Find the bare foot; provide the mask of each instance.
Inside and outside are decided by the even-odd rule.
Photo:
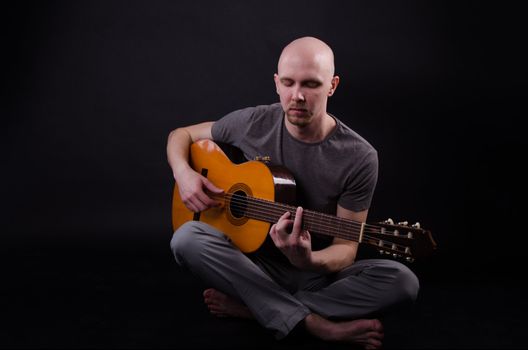
[[[205,304],[207,304],[209,311],[214,315],[220,317],[232,317],[249,319],[253,319],[252,315],[248,308],[237,300],[215,289],[207,289],[203,292],[204,300]]]
[[[310,314],[305,319],[305,326],[308,331],[317,337],[324,340],[351,343],[360,345],[367,349],[378,349],[382,347],[383,331],[383,327],[380,321],[376,319],[363,319],[340,322],[333,322],[315,314]]]

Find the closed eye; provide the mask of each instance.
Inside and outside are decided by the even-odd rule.
[[[284,78],[280,79],[280,80],[283,85],[288,87],[293,85],[294,84],[293,80],[285,78]]]
[[[303,85],[309,88],[317,88],[321,86],[322,84],[321,82],[313,80],[311,80],[303,82]]]

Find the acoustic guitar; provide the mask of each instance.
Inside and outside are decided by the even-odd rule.
[[[190,163],[193,169],[207,178],[216,186],[225,190],[222,194],[207,193],[222,204],[198,213],[191,212],[181,201],[177,184],[174,189],[172,212],[172,220],[174,231],[186,222],[192,220],[201,221],[213,226],[226,234],[241,251],[247,253],[257,250],[265,241],[271,226],[288,210],[291,214],[291,219],[295,219],[296,207],[287,203],[294,203],[295,195],[295,180],[286,168],[269,166],[262,161],[248,161],[238,164],[233,163],[220,147],[211,140],[201,140],[192,144],[190,150]],[[428,256],[436,249],[436,244],[430,232],[421,228],[419,223],[409,226],[407,222],[394,223],[391,219],[373,224],[359,222],[327,214],[304,209],[302,222],[303,228],[313,233],[335,237],[373,246],[384,256],[409,262]]]

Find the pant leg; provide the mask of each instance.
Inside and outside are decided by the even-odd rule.
[[[358,261],[336,275],[336,281],[321,289],[314,291],[303,290],[296,293],[295,297],[312,311],[326,318],[349,319],[357,319],[372,316],[390,308],[408,302],[415,302],[419,288],[418,279],[412,271],[404,265],[395,261],[386,259],[368,259]]]
[[[310,310],[274,281],[237,248],[230,242],[228,237],[211,226],[201,222],[191,221],[183,225],[175,232],[171,241],[171,247],[177,263],[190,269],[191,272],[213,287],[241,300],[249,309],[258,322],[267,329],[273,332],[276,338],[280,339],[284,337],[302,320],[309,314]]]

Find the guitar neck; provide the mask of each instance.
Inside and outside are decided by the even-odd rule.
[[[363,228],[365,225],[359,222],[309,210],[303,210],[303,220],[302,225],[303,229],[320,234],[354,241],[361,242]],[[251,197],[244,197],[235,194],[231,195],[225,195],[229,201],[231,206],[239,207],[246,217],[253,219],[270,223],[276,223],[285,212],[290,212],[292,221],[295,219],[296,211],[296,207],[284,204]]]

